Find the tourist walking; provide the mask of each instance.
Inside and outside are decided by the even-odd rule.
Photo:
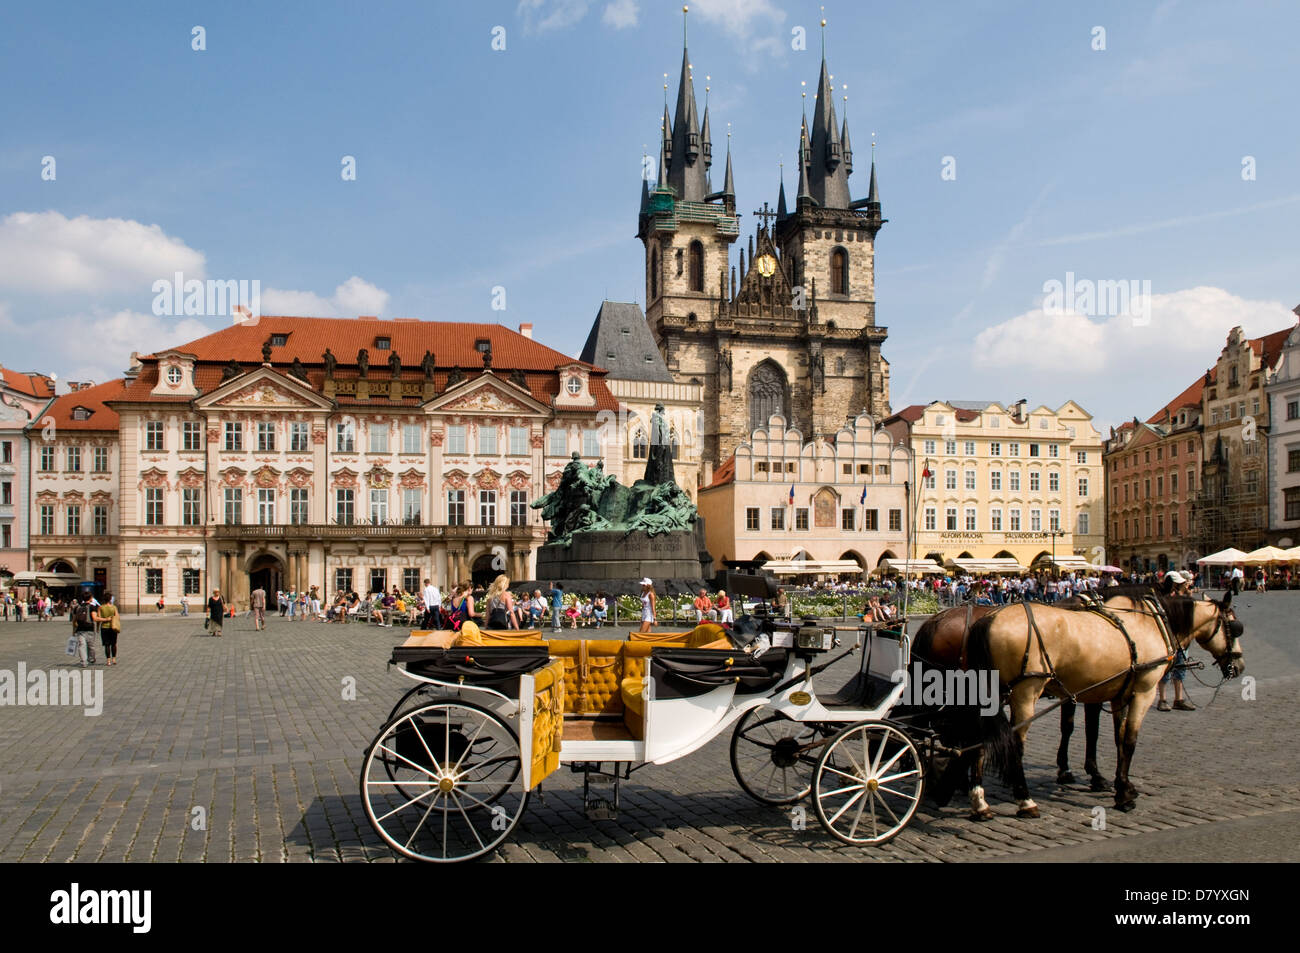
[[[100,624],[100,636],[105,655],[105,666],[117,665],[117,644],[121,629],[121,616],[113,602],[113,594],[105,592],[103,601],[92,614],[94,622]]]
[[[424,615],[422,624],[425,629],[440,629],[442,625],[441,610],[442,597],[439,587],[432,583],[427,577],[424,581],[423,597],[424,605]]]
[[[265,629],[265,615],[267,594],[265,590],[260,586],[251,593],[251,605],[255,630],[260,631]]]
[[[208,618],[208,627],[211,635],[215,637],[223,637],[223,625],[226,612],[226,604],[219,589],[214,589],[212,596],[207,602]]]
[[[73,635],[76,640],[76,652],[82,668],[95,663],[95,656],[93,640],[95,629],[95,623],[88,605],[82,603],[78,603],[74,600],[69,613],[73,626]]]
[[[656,620],[656,597],[651,579],[647,577],[639,581],[642,588],[640,599],[642,604],[640,633],[648,633]]]
[[[549,594],[550,599],[552,630],[554,632],[559,632],[562,624],[563,606],[563,588],[561,584],[557,582],[552,582]]]
[[[509,591],[509,578],[504,574],[499,574],[488,589],[485,599],[486,625],[488,629],[520,629],[512,595]]]

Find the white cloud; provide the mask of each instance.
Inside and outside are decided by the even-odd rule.
[[[525,33],[543,32],[574,26],[586,16],[589,6],[588,0],[520,0],[516,10],[516,15],[523,20]]]
[[[638,6],[635,0],[612,0],[606,7],[602,16],[602,22],[616,29],[623,29],[636,26],[638,21]]]
[[[85,215],[70,219],[56,211],[12,213],[0,221],[0,288],[51,295],[63,293],[95,294],[121,291],[147,293],[155,280],[183,272],[186,278],[205,278],[205,256],[178,239],[165,234],[159,226],[122,219],[96,219]]]
[[[779,36],[771,32],[785,21],[785,13],[768,0],[698,0],[690,5],[690,16],[718,26],[752,52],[778,53],[790,39],[789,35]],[[819,29],[817,22],[811,21],[805,25],[809,44],[814,43]]]
[[[45,343],[50,327],[58,327],[58,344],[54,351],[58,356],[59,380],[88,380],[100,383],[119,377],[128,368],[132,351],[146,353],[189,342],[213,332],[214,328],[194,318],[176,319],[128,310],[83,312],[64,316],[49,321],[20,324],[0,305],[0,329],[5,335],[6,342],[15,345],[20,352],[31,350]]]
[[[360,315],[380,316],[384,313],[390,297],[389,293],[357,276],[352,276],[336,288],[332,297],[326,298],[309,291],[286,290],[269,288],[262,291],[261,300],[261,310],[263,314],[294,316],[333,317],[356,317]]]
[[[1007,379],[1058,393],[1043,396],[1048,400],[1072,396],[1090,410],[1096,401],[1103,413],[1108,407],[1118,420],[1136,414],[1144,419],[1185,388],[1216,360],[1232,327],[1241,326],[1248,337],[1257,337],[1295,324],[1295,315],[1280,302],[1243,299],[1219,288],[1200,286],[1150,297],[1149,321],[1137,320],[1131,315],[1096,317],[1069,312],[1052,314],[1039,307],[984,329],[974,338],[973,363],[977,369],[994,370]]]

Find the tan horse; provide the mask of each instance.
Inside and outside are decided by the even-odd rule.
[[[989,752],[991,760],[1002,765],[1019,804],[1018,817],[1038,817],[1038,807],[1029,796],[1023,765],[1024,744],[1037,700],[1045,693],[1058,697],[1069,697],[1082,704],[1111,702],[1117,754],[1115,805],[1122,810],[1131,810],[1138,793],[1127,777],[1141,724],[1156,696],[1157,686],[1179,647],[1185,649],[1194,641],[1210,652],[1227,680],[1246,670],[1238,643],[1243,627],[1231,613],[1229,593],[1219,602],[1181,597],[1164,597],[1155,612],[1151,604],[1134,598],[1107,599],[1105,612],[1037,605],[1009,606],[974,624],[968,645],[970,669],[996,671],[1010,704],[1011,727],[1003,721]]]

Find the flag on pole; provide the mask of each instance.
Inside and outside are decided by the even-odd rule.
[[[934,475],[926,465],[923,469],[922,474],[923,479],[928,479]]]
[[[860,501],[860,505],[865,505],[867,492],[866,491],[866,487],[864,484],[861,494]]]
[[[793,484],[790,487],[788,501],[788,505],[793,505],[795,498],[795,492]]]

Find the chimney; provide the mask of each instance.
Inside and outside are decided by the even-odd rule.
[[[526,338],[531,340],[533,337],[533,323],[521,323],[519,326],[519,333]]]

